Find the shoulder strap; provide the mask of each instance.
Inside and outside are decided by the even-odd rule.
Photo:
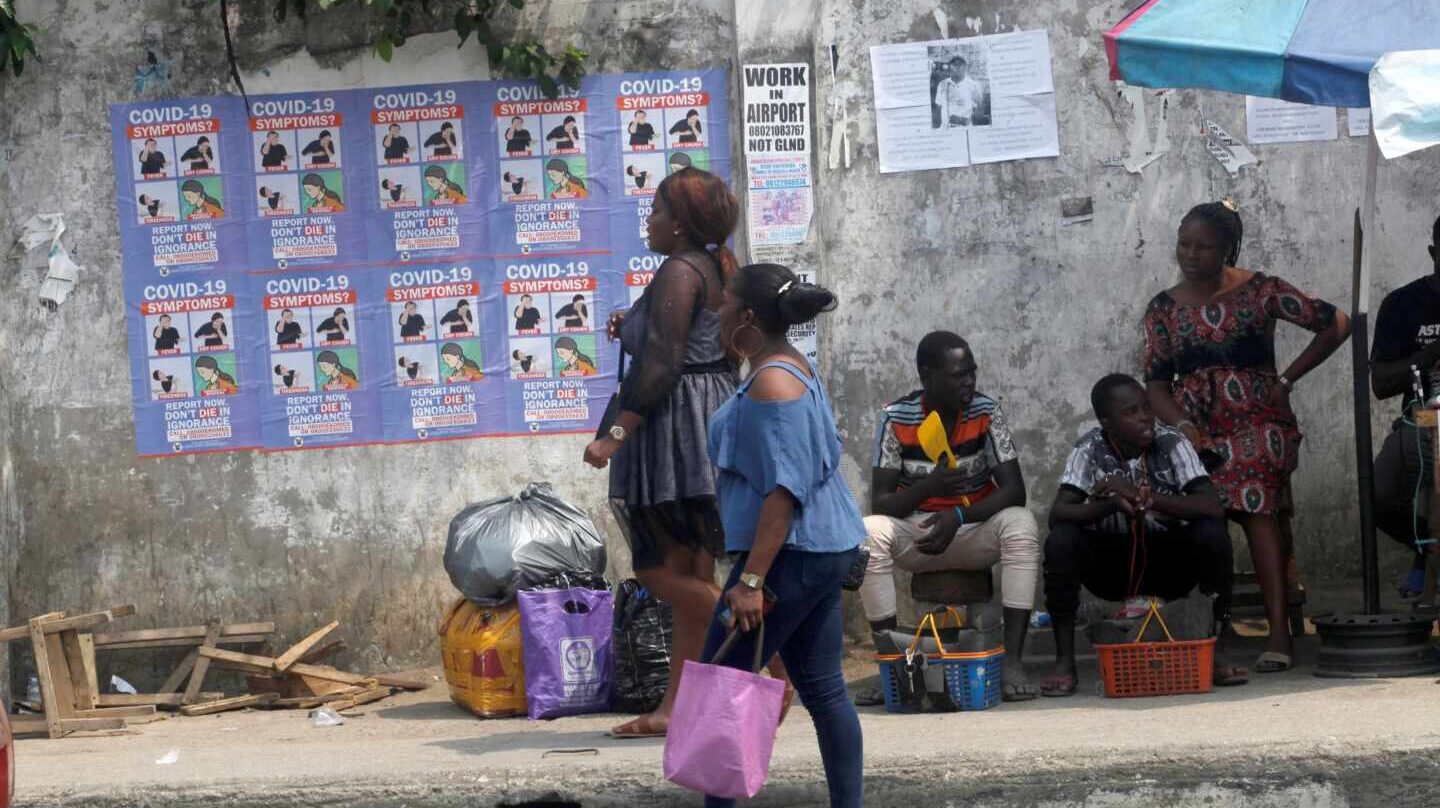
[[[758,377],[760,372],[769,368],[778,367],[785,369],[798,379],[810,390],[814,389],[817,379],[804,373],[792,363],[779,360],[773,360],[761,366],[754,371],[738,392],[744,394]]]

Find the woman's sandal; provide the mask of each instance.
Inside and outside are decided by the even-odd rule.
[[[651,716],[645,715],[611,729],[607,734],[611,737],[617,739],[637,739],[665,737],[667,731],[663,728],[657,730],[652,722]]]
[[[1043,679],[1041,685],[1041,695],[1045,697],[1066,697],[1073,696],[1078,688],[1078,677],[1073,674],[1053,674]]]
[[[1287,671],[1294,665],[1291,655],[1272,651],[1266,651],[1259,656],[1255,668],[1258,673],[1275,673]]]
[[[1002,682],[1002,701],[1008,703],[1031,701],[1040,697],[1042,691],[1033,684],[1028,682],[1020,683]]]
[[[1248,670],[1241,666],[1229,665],[1222,665],[1215,668],[1213,674],[1213,682],[1215,686],[1226,687],[1243,685],[1249,682]]]

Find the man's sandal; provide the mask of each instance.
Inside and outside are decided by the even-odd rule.
[[[1266,651],[1259,656],[1255,668],[1258,673],[1275,673],[1287,671],[1294,665],[1291,655],[1272,651]]]
[[[610,737],[618,739],[637,739],[665,737],[666,729],[656,729],[649,715],[637,718],[614,728],[607,733]]]
[[[1243,685],[1249,683],[1248,670],[1241,666],[1223,665],[1215,668],[1213,674],[1213,682],[1215,686],[1226,687]]]
[[[1045,697],[1066,697],[1073,696],[1078,688],[1078,677],[1073,674],[1052,674],[1044,679],[1041,684],[1041,695]]]

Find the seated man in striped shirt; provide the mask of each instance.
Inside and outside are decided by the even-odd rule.
[[[1114,373],[1099,380],[1091,391],[1091,403],[1100,425],[1082,436],[1069,456],[1051,512],[1044,567],[1046,600],[1053,622],[1057,652],[1057,670],[1041,684],[1045,696],[1070,696],[1077,688],[1074,634],[1082,584],[1100,599],[1118,601],[1139,595],[1181,599],[1196,587],[1212,597],[1217,634],[1222,635],[1229,620],[1233,576],[1232,550],[1221,501],[1195,449],[1182,433],[1157,421],[1144,387],[1132,377]],[[1228,665],[1216,649],[1214,674],[1217,685],[1238,685],[1248,681],[1246,669]]]
[[[917,349],[917,364],[922,388],[886,406],[880,414],[872,482],[872,515],[866,519],[870,560],[860,594],[872,630],[881,631],[896,627],[896,593],[892,570],[896,566],[911,572],[950,570],[987,570],[1000,563],[1007,658],[1002,696],[1008,701],[1031,700],[1040,690],[1028,682],[1020,662],[1040,571],[1040,540],[1037,522],[1026,506],[1026,490],[1013,440],[999,402],[976,391],[977,364],[967,342],[954,333],[939,331],[924,336]],[[932,411],[939,413],[958,467],[932,461],[920,445],[917,428]]]

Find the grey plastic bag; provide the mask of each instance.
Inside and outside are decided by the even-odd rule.
[[[559,573],[601,575],[606,569],[606,551],[603,538],[586,514],[558,497],[547,482],[530,483],[518,496],[493,499],[466,506],[450,523],[443,564],[452,582],[467,599],[482,605],[497,605],[511,599],[518,590],[533,587]]]

